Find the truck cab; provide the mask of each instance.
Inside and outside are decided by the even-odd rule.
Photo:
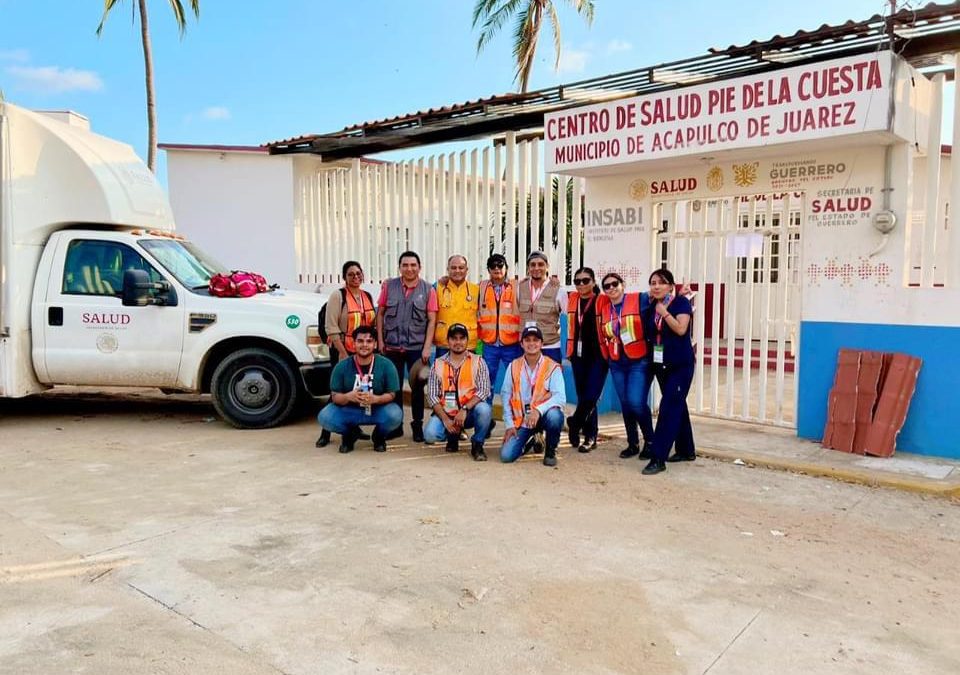
[[[213,297],[207,289],[211,275],[228,269],[176,233],[165,195],[130,147],[5,103],[0,105],[0,265],[0,396],[23,396],[57,385],[158,387],[165,391],[210,393],[217,412],[230,424],[244,428],[265,428],[284,422],[302,397],[328,394],[330,362],[327,347],[321,343],[317,323],[321,301],[316,294],[278,289],[248,297]]]

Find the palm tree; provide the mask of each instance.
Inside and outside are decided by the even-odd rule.
[[[480,25],[480,34],[477,45],[478,54],[510,17],[515,15],[515,26],[513,36],[513,52],[517,68],[515,77],[521,93],[527,92],[530,74],[533,64],[539,36],[545,14],[550,23],[554,39],[555,61],[555,70],[559,67],[561,52],[561,31],[554,0],[477,0],[473,12],[472,27],[476,29]],[[585,20],[588,26],[592,23],[594,12],[594,0],[566,0]]]
[[[147,5],[147,0],[137,0],[140,23],[142,45],[144,56],[148,127],[148,152],[147,163],[150,170],[155,171],[157,148],[157,134],[156,111],[153,70],[152,50],[149,29]],[[187,17],[183,4],[181,0],[168,0],[178,26],[181,38],[185,34]],[[101,20],[96,30],[97,37],[101,37],[107,18],[111,12],[122,0],[104,0],[104,8]],[[199,20],[200,0],[189,0],[189,5],[195,17]]]

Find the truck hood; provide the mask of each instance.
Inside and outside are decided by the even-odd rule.
[[[202,304],[218,312],[226,313],[275,314],[284,318],[290,315],[297,315],[303,325],[316,324],[319,311],[326,301],[326,297],[320,294],[294,290],[279,289],[266,293],[261,293],[246,298],[240,297],[223,298],[212,296],[203,296]]]

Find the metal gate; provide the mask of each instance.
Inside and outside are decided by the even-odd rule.
[[[691,294],[694,308],[693,335],[696,345],[697,369],[688,401],[691,413],[795,428],[800,306],[800,236],[805,214],[805,194],[796,192],[697,200],[680,200],[653,204],[653,221],[656,225],[652,260],[672,271],[678,283]]]

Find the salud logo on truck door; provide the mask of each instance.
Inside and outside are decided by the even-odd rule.
[[[296,315],[289,315],[286,319],[286,326],[291,329],[295,329],[299,327],[301,322],[299,317]]]

